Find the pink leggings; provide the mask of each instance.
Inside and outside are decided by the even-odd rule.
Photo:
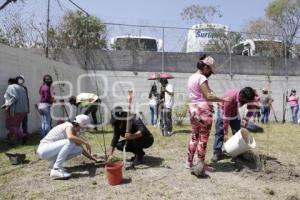
[[[197,149],[197,151],[199,160],[204,161],[205,159],[206,149],[209,136],[212,125],[213,117],[213,113],[211,109],[196,107],[197,108],[193,107],[195,108],[190,109],[190,119],[192,130],[192,137],[190,142],[188,146],[188,163],[192,164],[193,162],[194,155]]]

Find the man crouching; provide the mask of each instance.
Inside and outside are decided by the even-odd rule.
[[[143,150],[144,148],[148,148],[153,145],[154,140],[153,136],[147,128],[139,117],[134,114],[130,116],[130,125],[129,132],[126,132],[127,112],[123,111],[121,107],[117,107],[112,110],[111,117],[111,123],[113,127],[114,133],[111,143],[111,148],[109,153],[109,157],[112,157],[115,148],[122,151],[124,146],[127,141],[126,151],[134,153],[134,157],[132,159],[134,165],[138,165],[143,163],[143,158],[145,154]],[[119,141],[121,135],[125,140]]]

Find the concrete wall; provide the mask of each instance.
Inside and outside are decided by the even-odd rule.
[[[71,65],[81,66],[82,68],[86,68],[85,64],[86,54],[88,59],[88,64],[87,69],[105,70],[114,71],[134,71],[145,72],[162,71],[162,52],[149,52],[117,51],[89,50],[87,54],[82,50],[62,50],[55,53],[54,58]],[[256,75],[264,75],[269,74],[275,76],[285,75],[296,76],[300,75],[300,59],[271,58],[263,57],[231,56],[219,54],[212,54],[216,61],[218,68],[218,74],[233,74]],[[195,67],[199,54],[195,53],[172,53],[166,52],[164,55],[164,67],[165,71],[173,72],[192,73],[195,69]]]
[[[102,85],[106,93],[105,97],[103,101],[108,110],[115,106],[120,105],[126,106],[126,97],[128,89],[133,88],[134,90],[134,96],[133,107],[136,112],[142,111],[144,113],[147,123],[150,117],[148,102],[148,95],[152,81],[147,80],[147,77],[152,73],[146,72],[140,72],[136,73],[125,71],[98,71],[96,72],[103,75],[103,77],[108,77],[108,85]],[[263,75],[237,75],[232,78],[228,75],[213,75],[208,82],[210,86],[217,95],[222,95],[226,90],[234,88],[240,88],[248,86],[255,88],[261,95],[261,90],[266,87],[271,89],[274,101],[273,106],[277,117],[281,122],[283,115],[283,94],[286,89],[294,88],[298,91],[300,91],[299,80],[300,82],[300,77],[290,77],[288,82],[285,77],[279,76],[272,76],[270,85],[267,77]],[[178,73],[172,72],[175,78],[168,81],[174,85],[175,93],[175,106],[184,104],[185,100],[187,97],[187,80],[190,75],[189,73]],[[289,120],[291,115],[289,107],[287,107],[286,119]],[[273,112],[271,114],[269,119],[274,120]]]
[[[62,95],[69,93],[75,93],[77,90],[77,78],[80,74],[84,73],[84,70],[77,68],[73,68],[63,63],[59,63],[45,58],[22,49],[17,49],[8,47],[4,45],[0,45],[0,105],[4,104],[4,100],[3,96],[7,87],[7,81],[9,77],[15,77],[20,74],[23,74],[25,77],[25,85],[27,86],[29,94],[30,102],[29,127],[29,131],[33,132],[38,130],[40,126],[40,118],[37,112],[34,107],[34,104],[38,103],[39,99],[39,95],[38,94],[39,88],[42,83],[42,77],[46,74],[52,75],[54,81],[57,79],[55,72],[56,70],[60,80],[67,80],[71,82],[73,86],[72,92],[69,91],[69,87],[65,86]],[[5,121],[5,114],[1,109],[0,114],[0,138],[4,138],[6,136]],[[60,93],[56,84],[55,90],[56,94],[60,95]],[[56,108],[54,113],[58,112]],[[87,84],[83,84],[84,88]]]
[[[109,120],[109,110],[117,105],[122,105],[126,108],[126,95],[129,88],[134,89],[134,110],[137,112],[142,111],[147,121],[149,121],[148,93],[153,82],[146,79],[154,71],[161,71],[161,53],[138,52],[138,56],[132,54],[132,52],[114,52],[96,51],[90,53],[87,71],[81,68],[85,68],[84,59],[85,54],[80,51],[75,51],[67,50],[56,54],[56,59],[64,62],[56,62],[51,60],[45,59],[38,50],[34,50],[14,49],[0,44],[0,95],[3,97],[7,84],[7,79],[22,74],[25,76],[26,82],[25,83],[29,90],[31,111],[29,118],[29,128],[30,132],[37,131],[40,125],[40,118],[34,108],[34,104],[38,102],[38,90],[42,82],[42,76],[48,73],[56,80],[55,70],[58,72],[58,79],[70,82],[73,88],[70,92],[67,83],[63,88],[62,96],[63,94],[65,99],[68,92],[74,96],[80,92],[89,92],[98,93],[102,99],[101,111],[106,122]],[[268,79],[265,74],[269,73],[269,63],[274,66],[272,73],[270,87],[272,91],[272,95],[275,100],[274,107],[278,119],[282,121],[283,100],[282,95],[287,89],[294,88],[300,92],[299,82],[300,78],[300,69],[299,64],[297,60],[292,60],[288,62],[290,67],[295,69],[293,75],[288,79],[284,76],[273,75],[283,73],[280,67],[282,60],[273,61],[268,58],[240,57],[236,57],[231,61],[233,71],[241,73],[231,77],[228,72],[228,66],[229,62],[224,55],[215,55],[220,74],[215,75],[208,81],[211,87],[219,96],[228,89],[235,88],[240,88],[246,86],[251,86],[255,88],[260,92],[263,87],[268,87]],[[191,73],[195,71],[196,54],[166,53],[165,59],[166,63],[166,70],[172,73],[176,77],[170,81],[175,87],[175,105],[182,104],[187,97],[186,88],[186,82]],[[0,138],[4,138],[6,134],[4,121],[5,117],[3,112],[0,112]],[[58,107],[54,107],[58,116],[63,115],[58,111]],[[56,84],[55,88],[56,94],[60,93]],[[290,111],[288,108],[287,119],[290,119]],[[4,99],[0,97],[0,104],[4,104]],[[274,118],[271,113],[271,120]]]

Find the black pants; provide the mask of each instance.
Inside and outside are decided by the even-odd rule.
[[[172,132],[172,109],[168,108],[164,108],[163,111],[163,116],[162,120],[165,120],[163,121],[164,125],[164,134],[167,135],[167,134]]]
[[[88,106],[88,107],[84,113],[85,115],[89,115],[91,113],[92,118],[93,120],[93,124],[96,124],[94,125],[98,124],[97,122],[97,118],[96,114],[98,109],[98,105],[92,105]]]
[[[127,141],[126,152],[131,152],[135,154],[138,158],[142,158],[143,157],[145,153],[143,150],[144,148],[148,148],[153,145],[154,140],[153,136],[143,136],[143,137],[133,140],[129,140]],[[117,143],[116,148],[121,151],[123,151],[123,148],[125,144],[126,140],[122,140]]]

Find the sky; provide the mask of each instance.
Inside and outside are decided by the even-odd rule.
[[[86,10],[89,13],[98,17],[105,22],[130,24],[151,25],[174,27],[191,27],[192,24],[182,20],[180,14],[185,7],[195,4],[204,5],[218,6],[222,14],[222,18],[214,18],[211,22],[227,25],[231,31],[241,31],[245,25],[249,20],[257,19],[264,16],[264,10],[271,1],[272,0],[212,0],[208,1],[198,0],[72,0]],[[17,8],[23,13],[28,16],[34,14],[36,19],[45,22],[46,18],[47,0],[22,0],[28,3],[21,6],[17,5],[17,3],[10,5],[10,9]],[[60,6],[57,4],[58,0],[50,0],[51,4],[50,11],[51,20],[50,23],[56,23],[58,18],[67,10],[70,9],[75,10],[76,8],[67,0],[59,0]],[[162,35],[160,28],[155,30],[135,29],[131,27],[116,27],[114,26],[109,28],[111,36],[119,34],[140,34],[152,36],[158,35]],[[177,38],[178,44],[183,42],[186,31],[183,30],[166,30],[165,35],[166,33],[167,38]],[[171,48],[178,48],[176,45]],[[5,0],[0,0],[1,4]],[[165,43],[168,42],[165,37]],[[18,4],[23,4],[19,2]]]
[[[195,4],[218,6],[224,16],[219,19],[215,18],[214,22],[221,23],[229,26],[232,31],[240,31],[248,20],[252,19],[256,19],[264,16],[264,10],[271,1],[272,0],[253,0],[249,1],[245,0],[211,0],[209,1],[197,0],[131,0],[72,0],[91,14],[100,17],[103,21],[108,22],[138,24],[160,25],[169,26],[189,27],[190,25],[182,20],[180,14],[185,7]],[[47,0],[22,0],[28,2],[25,10],[28,12],[35,12],[40,17],[46,17],[46,10]],[[58,16],[64,11],[57,5],[57,0],[51,0],[51,13]],[[60,0],[63,9],[77,9],[67,0]],[[5,0],[0,0],[2,2]]]

